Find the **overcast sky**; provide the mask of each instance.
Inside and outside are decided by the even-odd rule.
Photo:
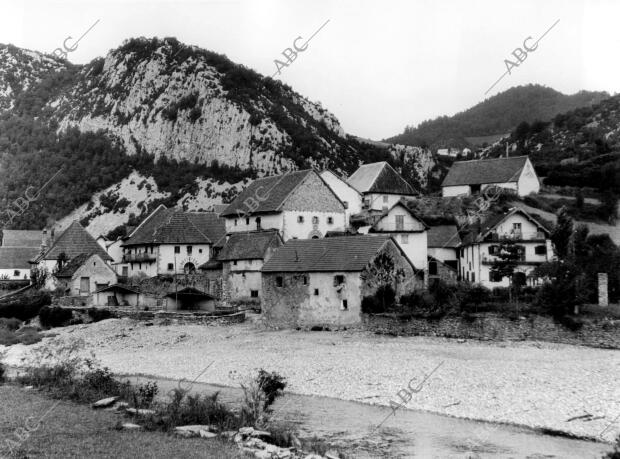
[[[275,60],[300,36],[298,47],[329,20],[292,63],[277,77],[311,100],[318,101],[337,116],[347,133],[378,139],[401,133],[405,125],[414,125],[424,120],[461,111],[513,86],[531,83],[543,84],[570,95],[582,89],[620,92],[620,26],[620,2],[616,0],[511,1],[491,0],[367,0],[224,0],[142,1],[98,0],[58,1],[1,0],[0,42],[51,53],[69,36],[76,39],[98,20],[97,24],[82,40],[68,59],[75,63],[85,63],[108,52],[130,37],[174,36],[183,42],[218,52],[265,75],[272,75],[276,70]],[[510,54],[530,36],[529,47],[558,20],[556,24],[519,66],[514,68],[485,96],[486,91],[506,70],[504,59],[517,60]]]

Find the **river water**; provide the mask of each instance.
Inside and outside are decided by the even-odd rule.
[[[401,408],[394,412],[391,408],[324,397],[308,396],[287,393],[274,404],[274,419],[295,423],[299,427],[301,437],[319,437],[338,447],[349,455],[356,458],[436,458],[457,459],[516,458],[542,459],[561,458],[598,459],[613,448],[609,444],[545,435],[529,428],[459,419],[437,414]],[[193,382],[190,392],[210,394],[218,390],[223,402],[238,403],[242,398],[241,389]],[[178,381],[160,378],[130,375],[122,377],[135,382],[157,381],[161,395],[178,386]],[[190,382],[182,382],[180,386],[186,389],[190,387]]]

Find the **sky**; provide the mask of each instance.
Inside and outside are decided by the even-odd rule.
[[[425,120],[462,111],[510,87],[532,83],[548,86],[568,95],[584,89],[620,93],[620,61],[617,57],[620,46],[620,2],[616,0],[524,0],[514,1],[492,0],[221,0],[206,1],[100,0],[58,1],[0,0],[0,43],[51,53],[66,41],[69,47],[94,24],[67,59],[80,65],[107,53],[131,37],[175,37],[183,42],[227,55],[232,60],[271,77],[277,70],[276,60],[287,63],[275,77],[336,115],[347,133],[380,140],[401,133],[406,125],[415,125]],[[292,62],[281,54],[288,48],[301,47],[319,29],[316,34]],[[507,70],[511,70],[489,91],[491,87]],[[537,46],[533,44],[548,30]],[[506,65],[505,59],[519,65]]]

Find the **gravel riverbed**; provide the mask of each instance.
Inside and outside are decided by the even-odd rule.
[[[391,400],[400,404],[399,391],[405,397],[409,387],[416,390],[406,405],[408,409],[424,410],[458,417],[547,428],[582,436],[597,437],[611,443],[620,432],[620,351],[540,342],[482,342],[423,337],[389,337],[359,331],[317,332],[264,330],[251,323],[229,326],[176,325],[152,326],[126,319],[115,319],[87,325],[79,325],[53,330],[60,335],[33,346],[16,345],[4,349],[6,364],[20,366],[33,347],[48,345],[50,340],[84,340],[84,352],[93,351],[102,364],[121,374],[145,374],[177,379],[184,378],[214,384],[238,386],[239,379],[252,375],[260,368],[281,373],[289,382],[288,391],[306,395],[318,395],[373,404],[389,405]]]

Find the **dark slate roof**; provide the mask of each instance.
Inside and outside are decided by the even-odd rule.
[[[377,253],[391,238],[384,236],[345,236],[319,239],[309,239],[289,240],[283,246],[279,248],[263,267],[262,272],[322,272],[345,271],[362,271]]]
[[[481,184],[514,182],[518,180],[520,174],[528,158],[527,156],[514,157],[483,160],[460,161],[454,162],[443,182],[441,186],[476,185]]]
[[[213,259],[212,259],[199,266],[198,269],[203,270],[218,270],[222,269],[223,263],[220,261]]]
[[[278,247],[282,244],[282,240],[277,230],[269,230],[265,231],[259,231],[239,233],[232,233],[229,238],[217,259],[221,261],[257,259],[264,259],[268,249],[274,247]]]
[[[213,296],[198,289],[191,287],[186,287],[177,291],[171,291],[164,296],[173,298],[177,296],[188,299],[192,298],[193,299],[205,298],[214,299]]]
[[[27,247],[0,247],[0,269],[30,269],[29,259],[30,260],[34,258],[39,254],[39,248]]]
[[[515,207],[504,213],[494,213],[487,217],[482,223],[470,225],[468,228],[470,232],[469,236],[462,242],[465,244],[469,244],[475,241],[482,241],[486,236],[490,232],[504,220],[515,213],[519,213],[525,216],[529,220],[543,230],[548,235],[550,234],[550,230],[539,220],[535,218],[520,207]]]
[[[57,259],[61,253],[65,254],[68,261],[83,253],[96,253],[105,261],[112,261],[112,258],[80,224],[79,222],[74,221],[53,243],[49,250],[43,255],[37,258],[37,260],[44,259],[52,260]]]
[[[455,248],[459,246],[461,242],[456,225],[441,225],[437,226],[431,226],[428,231],[428,241],[427,246],[431,248]]]
[[[76,256],[72,259],[60,270],[55,274],[55,277],[63,278],[66,277],[72,277],[75,272],[91,257],[92,253],[83,253]]]
[[[230,217],[239,215],[267,213],[279,212],[286,199],[297,186],[299,186],[308,175],[315,172],[312,170],[302,170],[274,176],[258,179],[249,184],[225,210],[221,215],[223,217]],[[250,197],[259,203],[257,209],[250,209],[243,203]]]
[[[42,241],[42,230],[2,230],[2,247],[21,247],[40,248]]]
[[[219,247],[223,246],[225,242],[226,230],[225,225],[225,221],[223,218],[219,218],[219,214],[215,212],[189,212],[187,214],[194,225],[211,240],[215,247]]]
[[[202,230],[198,228],[197,224],[206,230],[211,231],[215,238],[218,236],[218,227],[216,222],[210,217],[201,217],[191,216],[192,214],[176,209],[167,209],[162,206],[157,209],[139,226],[128,240],[123,245],[128,246],[132,245],[153,244],[207,244],[215,242],[210,239]],[[196,215],[200,213],[192,213]]]
[[[376,162],[378,163],[365,164],[359,167],[347,180],[348,183],[361,193],[380,193],[395,194],[414,195],[416,193],[412,186],[402,178],[403,177],[386,162]]]

